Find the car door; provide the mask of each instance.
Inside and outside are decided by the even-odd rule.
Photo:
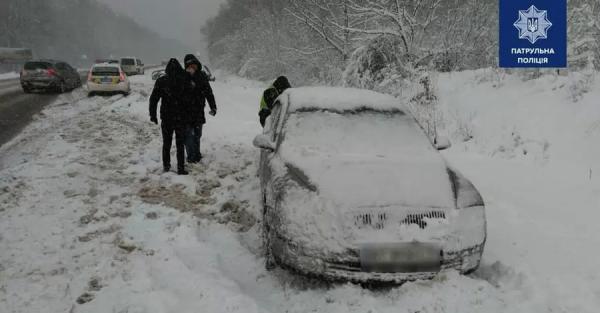
[[[67,63],[65,63],[67,69],[72,80],[73,84],[72,83],[73,88],[76,88],[80,86],[80,78],[79,74],[76,69],[75,69]]]
[[[272,170],[270,164],[273,157],[275,157],[276,152],[263,149],[261,149],[260,156],[259,172],[261,180],[261,186],[265,192],[270,182],[272,174]],[[273,141],[278,137],[276,132],[280,118],[281,112],[281,107],[280,102],[276,101],[273,107],[271,114],[267,119],[263,130],[263,134],[269,136],[272,141]]]
[[[72,87],[74,83],[73,80],[73,75],[69,69],[69,65],[66,64],[68,63],[60,62],[56,64],[56,69],[60,75],[60,77],[64,80],[68,87]]]

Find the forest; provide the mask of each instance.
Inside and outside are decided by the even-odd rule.
[[[270,79],[284,73],[297,82],[343,84],[372,89],[407,78],[418,76],[427,71],[446,72],[469,69],[496,67],[498,50],[498,0],[282,0],[228,0],[221,8],[220,13],[205,25],[203,32],[206,37],[211,60],[218,67],[249,78]],[[600,34],[600,2],[596,0],[569,0],[569,68],[598,67],[600,58],[598,49]]]
[[[59,0],[51,1],[29,0],[1,0],[0,5],[0,47],[17,47],[32,48],[35,58],[54,58],[67,61],[77,66],[86,66],[98,58],[129,56],[136,56],[142,58],[147,64],[159,62],[170,55],[181,54],[190,50],[177,41],[160,37],[159,35],[141,26],[129,17],[116,13],[107,6],[94,0]]]

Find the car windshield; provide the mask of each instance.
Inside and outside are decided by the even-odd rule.
[[[313,111],[309,112],[297,112],[290,114],[285,123],[283,146],[289,149],[296,150],[300,154],[308,156],[315,153],[331,155],[335,154],[354,155],[358,156],[362,155],[379,156],[406,154],[422,155],[431,152],[433,148],[429,140],[412,116],[406,114],[401,111],[391,112],[370,111],[339,113],[324,111]]]
[[[121,62],[122,65],[135,65],[135,60],[133,59],[122,59]]]
[[[92,71],[92,75],[95,76],[119,76],[119,69],[115,67],[94,67]]]
[[[24,69],[27,70],[32,70],[43,69],[43,70],[51,68],[51,64],[44,62],[29,62],[25,64]]]

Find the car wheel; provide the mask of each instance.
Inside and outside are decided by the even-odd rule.
[[[92,97],[96,95],[95,94],[94,92],[89,92],[88,95],[88,97]]]
[[[30,94],[32,91],[30,88],[23,86],[22,85],[23,92],[27,94]]]
[[[61,94],[66,92],[67,91],[67,87],[65,82],[63,81],[61,81],[58,87],[58,92],[61,93]]]

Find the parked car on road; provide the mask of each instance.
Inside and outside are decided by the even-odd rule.
[[[133,57],[124,57],[126,58],[122,58],[120,64],[123,71],[129,76],[141,74],[145,74],[144,65],[140,59]]]
[[[24,92],[27,93],[37,90],[65,92],[77,88],[81,86],[81,79],[79,74],[75,69],[65,62],[53,60],[36,60],[26,62],[20,74],[20,81]]]
[[[129,81],[127,76],[118,64],[103,63],[93,65],[88,75],[87,83],[89,96],[106,93],[110,94],[121,93],[126,95],[130,93],[131,90]]]
[[[432,143],[410,113],[401,107],[396,98],[370,91],[353,89],[312,87],[289,89],[278,98],[262,133],[254,139],[254,145],[262,149],[259,168],[263,206],[263,236],[268,268],[277,265],[305,274],[314,275],[332,280],[345,280],[357,282],[400,282],[432,278],[444,269],[454,269],[462,273],[472,272],[479,266],[486,238],[485,203],[476,188],[457,170],[448,164],[438,151],[449,147],[449,140],[440,138],[436,146]]]

